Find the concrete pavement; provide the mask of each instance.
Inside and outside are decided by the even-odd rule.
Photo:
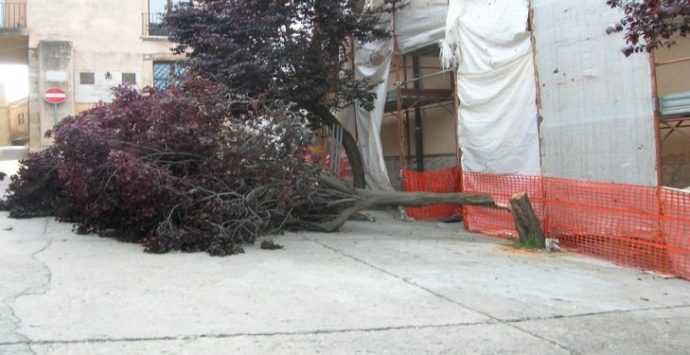
[[[93,236],[73,234],[70,226],[50,219],[14,220],[0,213],[0,354],[253,354],[276,353],[299,354],[451,354],[462,353],[611,354],[690,353],[690,282],[664,278],[570,254],[541,254],[513,250],[508,242],[462,232],[456,224],[414,223],[400,221],[385,213],[376,213],[377,222],[349,222],[342,233],[329,235],[312,233],[290,234],[275,238],[285,249],[272,252],[249,246],[246,254],[219,259],[201,254],[148,255],[139,246]]]
[[[515,251],[504,242],[458,231],[457,225],[403,222],[379,213],[377,223],[349,223],[342,234],[293,234],[276,238],[286,249],[270,252],[249,246],[245,255],[217,258],[201,254],[150,255],[143,253],[140,246],[71,233],[71,226],[48,219],[14,220],[0,216],[0,353],[78,354],[165,353],[292,353],[394,354],[407,353],[682,353],[690,350],[690,282],[659,277],[568,254],[538,254]]]

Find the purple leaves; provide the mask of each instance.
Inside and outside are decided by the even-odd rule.
[[[622,32],[628,45],[622,51],[627,57],[634,53],[651,52],[656,48],[669,47],[675,44],[674,36],[686,37],[690,28],[690,1],[686,0],[607,0],[607,5],[622,12],[624,16],[618,23],[607,29],[607,34]]]
[[[302,151],[311,138],[302,116],[279,102],[268,103],[245,99],[228,101],[226,94],[207,82],[196,81],[164,91],[145,89],[143,93],[124,88],[118,89],[112,103],[102,105],[59,123],[52,131],[56,143],[52,147],[25,160],[17,177],[13,177],[8,201],[12,217],[32,217],[53,215],[61,220],[75,223],[79,232],[96,232],[102,235],[144,244],[147,251],[159,253],[175,250],[190,251],[205,251],[213,255],[227,255],[242,252],[241,244],[253,242],[259,236],[289,228],[297,220],[291,213],[310,196],[320,169],[303,162]]]

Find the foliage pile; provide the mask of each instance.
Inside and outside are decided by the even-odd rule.
[[[103,104],[72,118],[66,119],[53,128],[54,145],[24,161],[18,175],[13,178],[8,199],[12,217],[31,217],[53,215],[64,221],[75,223],[82,233],[94,232],[144,244],[149,252],[186,251],[206,251],[213,255],[227,255],[241,252],[241,243],[252,243],[259,236],[293,227],[301,223],[294,213],[295,207],[306,203],[313,192],[319,169],[304,162],[300,153],[310,139],[310,132],[303,123],[303,115],[278,102],[270,103],[224,99],[213,86],[199,83],[162,91],[147,88],[143,93],[120,87],[112,104]]]
[[[80,233],[93,233],[143,244],[149,252],[162,253],[174,250],[189,252],[205,251],[213,255],[229,255],[243,252],[241,244],[252,243],[259,237],[288,230],[337,231],[349,219],[366,209],[385,206],[424,206],[438,204],[468,204],[495,207],[494,201],[486,195],[376,192],[350,188],[331,177],[318,166],[305,162],[303,152],[311,140],[311,132],[305,123],[305,110],[296,110],[280,101],[261,101],[242,98],[226,98],[223,90],[207,82],[194,81],[162,91],[147,88],[143,92],[119,87],[112,103],[104,104],[62,121],[51,132],[55,142],[51,147],[24,160],[18,174],[13,176],[7,201],[12,218],[55,216],[60,220],[74,223]],[[263,248],[278,249],[277,245],[265,243]]]
[[[242,252],[241,244],[254,242],[258,237],[287,230],[337,231],[346,221],[366,209],[385,206],[425,206],[437,204],[467,204],[496,207],[496,203],[487,195],[375,192],[347,187],[330,177],[318,167],[305,162],[302,153],[311,140],[309,125],[341,126],[330,111],[355,102],[370,108],[374,96],[365,82],[355,81],[351,70],[344,69],[349,37],[364,41],[384,38],[387,34],[376,26],[377,15],[362,9],[363,0],[199,0],[190,5],[178,4],[165,21],[172,30],[172,39],[178,43],[177,53],[187,53],[188,82],[163,91],[147,88],[143,92],[119,87],[112,103],[104,104],[58,123],[51,133],[54,145],[26,159],[11,184],[7,201],[12,217],[53,216],[76,225],[79,232],[93,233],[143,244],[148,252],[205,251],[213,255],[228,255]],[[363,165],[354,137],[344,129],[342,143],[349,157],[357,187],[364,187]],[[264,248],[275,249],[281,246],[265,243]],[[390,0],[384,8],[390,10]]]

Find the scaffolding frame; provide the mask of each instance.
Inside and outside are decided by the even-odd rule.
[[[398,0],[394,0],[392,16],[393,62],[394,85],[395,89],[387,96],[385,112],[392,112],[398,124],[400,173],[402,177],[402,170],[408,168],[412,165],[412,154],[410,140],[410,112],[414,111],[415,119],[415,147],[416,171],[424,171],[424,157],[423,142],[424,138],[422,126],[423,115],[421,111],[422,107],[441,106],[453,115],[457,121],[457,91],[454,70],[445,70],[440,67],[422,67],[419,62],[419,58],[429,53],[426,49],[436,44],[432,43],[415,50],[402,52],[400,48],[397,29],[398,23],[397,18]],[[440,76],[450,74],[449,89],[426,89],[421,87],[422,80]],[[459,167],[460,150],[457,138],[457,122],[454,123],[454,138],[456,163]],[[412,57],[413,78],[408,78],[408,66],[407,61],[408,57]],[[438,71],[421,76],[420,69],[438,69]],[[444,105],[452,103],[452,109],[448,110]]]
[[[657,69],[660,67],[675,64],[690,62],[690,57],[683,57],[665,61],[657,62],[654,53],[650,53],[649,57],[652,83],[652,94],[654,102],[654,121],[656,141],[656,152],[657,178],[659,186],[663,185],[663,142],[675,133],[680,134],[690,141],[690,135],[680,130],[684,128],[690,128],[690,112],[664,116],[662,112],[661,103],[662,98],[659,94],[659,86],[657,74]]]
[[[392,73],[395,77],[394,101],[389,97],[386,101],[386,107],[385,112],[392,112],[398,124],[399,148],[399,157],[401,170],[411,165],[411,147],[408,141],[411,136],[409,129],[410,111],[426,106],[452,102],[456,120],[459,105],[457,97],[457,85],[454,75],[451,75],[451,84],[448,90],[442,89],[424,89],[419,87],[409,88],[408,83],[418,84],[423,79],[454,72],[450,70],[443,70],[422,76],[415,74],[411,80],[407,78],[408,73],[407,56],[415,58],[414,51],[401,52],[398,36],[398,25],[397,16],[399,0],[394,0],[392,14],[392,39],[394,44],[393,55],[393,68]],[[674,134],[681,135],[690,141],[690,134],[682,130],[690,127],[690,112],[681,114],[669,115],[663,115],[660,104],[661,98],[658,91],[657,68],[678,63],[690,62],[690,57],[683,57],[657,63],[652,52],[649,57],[649,64],[651,72],[652,90],[652,97],[654,104],[654,122],[656,141],[656,161],[658,184],[663,185],[663,177],[662,144]],[[533,8],[530,0],[529,30],[533,47],[534,55],[536,61],[536,47],[533,29]],[[537,79],[537,107],[541,111],[541,101],[538,66],[534,65]],[[460,149],[457,138],[457,123],[455,129],[455,142],[458,167],[460,165]],[[418,125],[422,119],[418,113],[415,120]],[[423,159],[423,155],[416,154],[418,162]],[[424,170],[422,165],[416,170]]]

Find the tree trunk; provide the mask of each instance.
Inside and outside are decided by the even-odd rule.
[[[352,169],[354,187],[364,189],[366,186],[364,175],[364,169],[362,157],[355,139],[349,131],[345,129],[333,114],[327,108],[317,108],[312,111],[322,120],[322,122],[331,129],[338,127],[342,127],[343,136],[342,137],[342,144],[345,150],[347,157]]]
[[[403,206],[406,207],[418,207],[447,204],[454,205],[468,205],[488,207],[498,207],[491,196],[480,194],[450,193],[404,192],[377,192],[360,189],[351,189],[346,187],[339,182],[325,176],[320,182],[330,189],[342,192],[352,197],[355,202],[351,206],[344,209],[338,213],[336,217],[325,222],[311,225],[310,224],[309,229],[324,232],[336,232],[355,214],[364,210],[379,207]]]
[[[512,212],[516,225],[519,237],[519,242],[524,245],[533,245],[540,248],[545,248],[545,238],[539,221],[532,207],[527,194],[524,192],[512,195],[510,202]]]

